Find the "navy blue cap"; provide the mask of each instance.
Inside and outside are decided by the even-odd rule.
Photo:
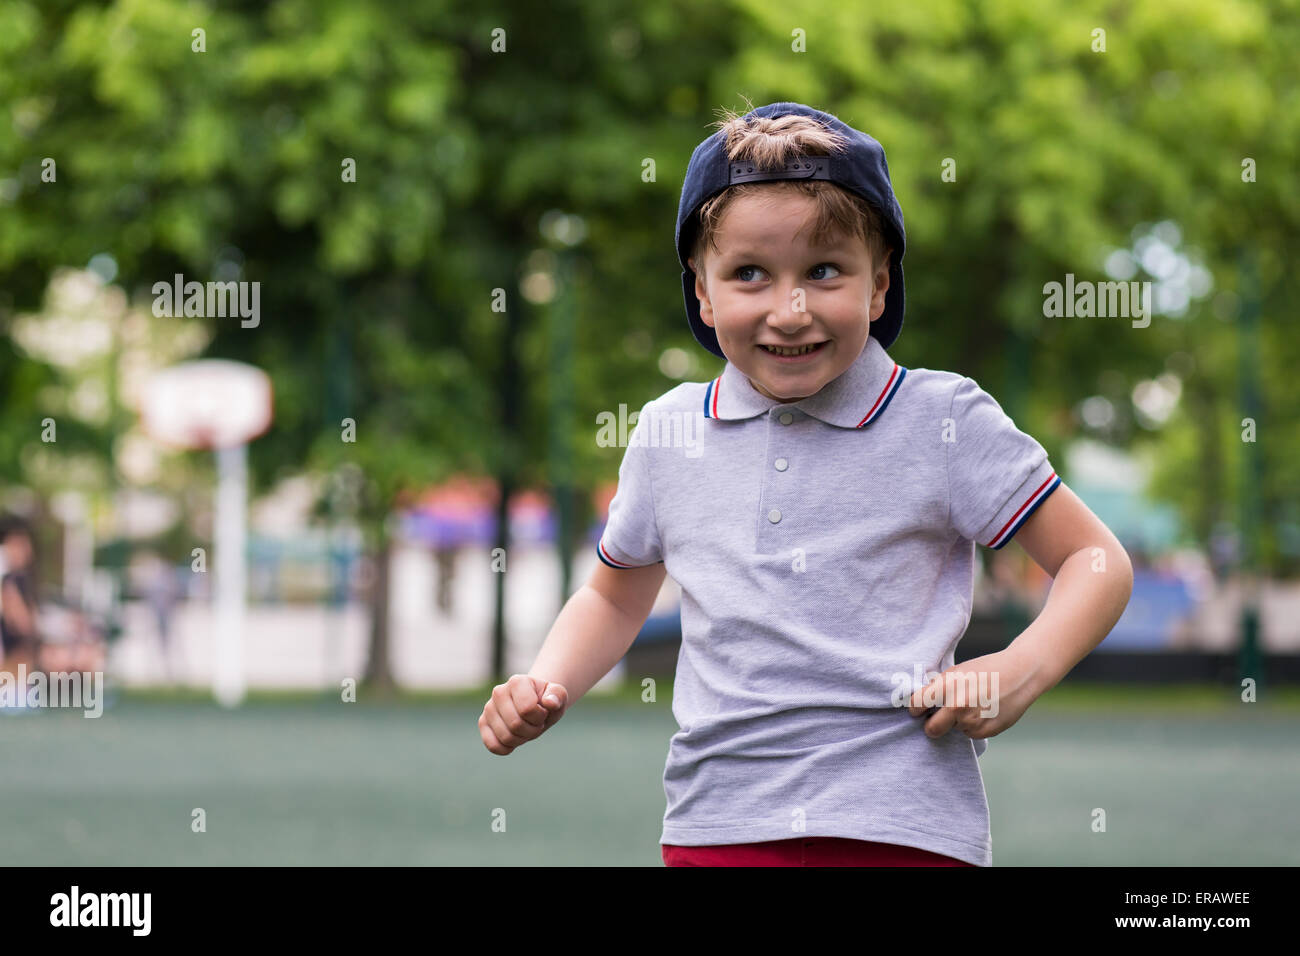
[[[719,358],[725,358],[713,330],[702,321],[695,289],[696,276],[687,261],[698,229],[698,209],[704,202],[731,186],[740,183],[802,178],[827,180],[859,194],[875,207],[884,222],[887,243],[893,247],[890,269],[890,282],[882,315],[871,323],[870,332],[887,349],[898,336],[904,316],[904,285],[902,264],[905,242],[903,218],[892,189],[882,145],[872,137],[848,126],[832,115],[801,104],[782,101],[757,108],[744,116],[771,118],[792,114],[809,116],[844,136],[848,149],[828,156],[802,156],[778,170],[762,170],[749,163],[729,161],[724,130],[720,129],[696,147],[689,163],[680,200],[676,229],[676,243],[680,262],[684,270],[682,277],[685,305],[691,330],[699,343]]]

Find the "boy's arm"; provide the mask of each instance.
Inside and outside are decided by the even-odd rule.
[[[572,706],[625,655],[647,618],[666,576],[666,566],[662,562],[643,567],[614,569],[602,563],[598,564],[587,582],[570,597],[557,617],[528,675],[563,685],[568,693],[568,706]]]
[[[1120,617],[1132,593],[1133,573],[1130,559],[1113,534],[1064,483],[1045,500],[1018,531],[1014,538],[1036,563],[1054,579],[1047,602],[1037,618],[1007,648],[1020,655],[1032,668],[1031,684],[1035,697],[1050,689],[1103,640]]]

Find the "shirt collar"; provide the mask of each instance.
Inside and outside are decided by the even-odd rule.
[[[907,370],[892,360],[875,337],[869,337],[863,351],[851,366],[813,395],[793,403],[777,401],[758,392],[745,375],[729,361],[720,376],[709,383],[704,398],[705,417],[723,420],[744,420],[768,411],[774,406],[792,406],[828,424],[846,428],[862,428],[877,420],[883,413],[899,389]]]

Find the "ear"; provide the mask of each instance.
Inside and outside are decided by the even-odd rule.
[[[870,320],[875,321],[882,315],[885,307],[885,298],[889,287],[890,271],[890,260],[892,256],[892,250],[887,250],[885,255],[873,278],[873,292],[870,304]]]
[[[700,303],[700,316],[705,325],[711,328],[714,327],[713,309],[709,300],[706,286],[702,277],[701,271],[696,267],[695,258],[688,258],[688,264],[695,275],[695,293]]]

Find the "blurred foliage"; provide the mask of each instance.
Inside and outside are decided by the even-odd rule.
[[[925,0],[889,5],[656,0],[619,9],[610,5],[302,0],[209,4],[181,0],[51,1],[0,6],[0,332],[39,304],[54,269],[111,254],[121,283],[138,302],[159,279],[230,274],[263,284],[258,328],[216,318],[207,354],[258,363],[274,377],[277,423],[250,451],[258,486],[300,469],[360,464],[370,481],[368,512],[377,517],[402,493],[454,472],[516,470],[521,483],[547,481],[554,397],[569,395],[574,482],[584,488],[614,476],[621,452],[593,442],[597,412],[641,405],[682,378],[703,382],[721,369],[692,339],[684,320],[672,228],[685,164],[719,108],[794,99],[829,111],[883,142],[907,225],[907,321],[893,354],[904,366],[946,368],[973,376],[1054,454],[1087,430],[1077,410],[1084,399],[1103,394],[1117,410],[1104,438],[1148,452],[1159,464],[1152,493],[1177,503],[1197,538],[1236,514],[1235,495],[1253,495],[1265,528],[1264,555],[1274,569],[1289,561],[1274,528],[1295,519],[1299,338],[1284,323],[1293,311],[1300,194],[1295,177],[1300,142],[1297,2],[1112,2]],[[1066,276],[1103,282],[1106,257],[1162,221],[1176,222],[1186,249],[1212,273],[1214,290],[1179,317],[1156,315],[1145,329],[1121,319],[1043,317],[1043,285]],[[0,334],[0,480],[24,482],[21,449],[39,439],[43,387],[58,377]],[[568,307],[520,292],[547,243],[538,225],[550,209],[581,216],[586,236],[570,252],[576,284]],[[1240,441],[1238,268],[1246,256],[1259,282],[1258,442]],[[1129,398],[1137,384],[1172,371],[1182,384],[1179,407],[1163,426],[1144,427]],[[573,379],[554,377],[555,338],[562,322],[573,322]],[[1245,489],[1243,454],[1261,456],[1260,483]],[[343,418],[356,419],[357,445],[339,441]],[[493,289],[505,289],[511,319],[491,308]],[[57,183],[41,182],[42,158],[57,160]],[[193,29],[205,29],[206,53],[191,51]],[[341,181],[344,159],[356,160],[356,183]],[[1242,182],[1244,158],[1255,160],[1257,181]],[[940,177],[946,159],[955,160],[955,182]]]

